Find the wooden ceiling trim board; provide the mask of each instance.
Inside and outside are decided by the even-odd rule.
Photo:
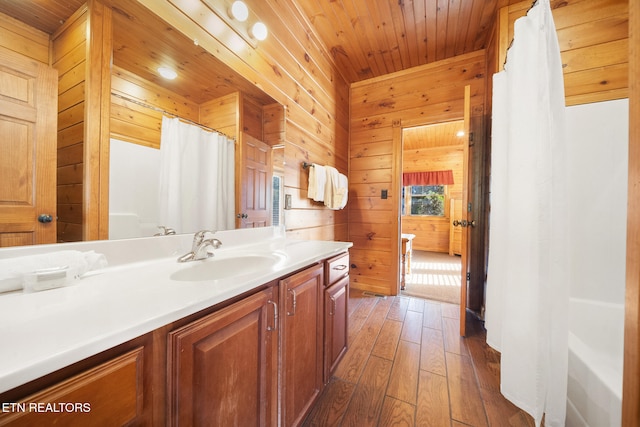
[[[361,2],[366,7],[369,18],[374,28],[375,40],[374,44],[375,48],[373,54],[377,61],[383,65],[380,69],[385,71],[383,75],[394,71],[392,55],[387,47],[389,46],[388,37],[378,10],[376,6],[375,2]],[[373,77],[373,74],[366,76],[362,76],[357,80],[362,80]]]
[[[370,73],[370,67],[368,62],[359,43],[362,35],[356,36],[357,32],[356,30],[357,22],[352,22],[349,17],[345,12],[341,1],[332,1],[330,2],[321,2],[324,6],[327,15],[329,19],[338,30],[337,34],[339,42],[338,47],[346,52],[352,52],[351,56],[347,55],[347,58],[352,62],[352,66],[357,62],[357,67],[356,71],[359,73]]]
[[[402,28],[399,33],[397,28],[395,28],[396,24],[392,10],[397,4],[395,3],[390,4],[390,2],[383,0],[379,0],[373,3],[380,7],[379,12],[382,18],[382,22],[388,43],[388,50],[391,55],[393,66],[393,71],[395,71],[403,69],[402,59],[400,53]]]
[[[417,65],[421,65],[427,62],[427,30],[426,7],[425,0],[413,0],[413,15],[416,21],[416,55]]]
[[[481,26],[483,23],[482,19],[483,13],[483,7],[486,2],[478,0],[474,0],[468,20],[468,27],[464,41],[465,51],[460,53],[465,53],[477,50],[476,44],[477,36],[483,31]],[[494,18],[498,15],[497,14],[494,14]],[[483,45],[481,48],[487,47]]]
[[[477,50],[485,48],[489,35],[493,26],[492,24],[496,18],[498,12],[496,0],[488,0],[481,2],[483,5],[479,28],[482,30],[476,34],[474,50]],[[497,0],[506,3],[508,0]]]
[[[391,6],[392,15],[398,43],[398,48],[402,63],[402,68],[408,68],[419,65],[415,63],[417,49],[415,41],[415,19],[413,15],[413,0],[399,0],[398,3]]]
[[[468,34],[472,29],[473,25],[471,21],[472,10],[475,3],[475,1],[462,1],[460,4],[459,13],[457,21],[456,41],[453,52],[453,57],[470,51],[474,48],[466,44]]]
[[[400,6],[401,15],[404,22],[404,42],[407,47],[406,55],[406,64],[410,67],[415,67],[419,65],[418,44],[419,30],[418,28],[419,22],[422,18],[418,15],[415,14],[415,3],[421,3],[423,0],[403,0]]]
[[[359,41],[361,51],[365,54],[365,60],[367,64],[368,75],[378,75],[384,72],[385,66],[379,62],[378,57],[375,53],[375,46],[376,34],[366,9],[365,11],[366,15],[363,15],[362,11],[357,9],[357,3],[352,0],[342,0],[345,13],[349,16],[353,17],[354,23],[355,38]],[[360,32],[357,31],[358,27],[362,29]]]
[[[437,0],[425,0],[426,25],[427,49],[427,55],[425,59],[425,63],[436,62],[437,50]]]
[[[447,37],[448,7],[448,0],[438,0],[438,8],[436,14],[437,41],[436,56],[435,60],[438,61],[442,60],[446,58],[446,44],[445,44]]]
[[[459,20],[458,22],[460,11],[460,0],[449,0],[449,6],[447,18],[447,29],[445,47],[446,45],[445,53],[445,57],[452,57],[455,55],[455,51],[457,40],[457,35]],[[464,29],[467,25],[466,23]]]
[[[380,54],[379,47],[380,45],[378,41],[381,36],[384,40],[384,34],[376,28],[375,23],[371,16],[369,8],[365,2],[350,0],[344,0],[352,3],[355,16],[357,16],[360,24],[363,28],[366,41],[366,52],[368,61],[372,71],[366,78],[376,75],[386,74],[387,70],[387,65]]]
[[[297,4],[296,8],[301,16],[306,16],[309,21],[310,32],[314,34],[317,39],[322,41],[323,47],[328,53],[328,57],[342,75],[345,80],[351,80],[354,76],[351,74],[352,68],[349,64],[349,58],[345,57],[345,51],[336,47],[340,42],[332,23],[320,2],[313,0],[299,0]]]

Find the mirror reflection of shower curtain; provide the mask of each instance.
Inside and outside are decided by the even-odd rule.
[[[197,126],[185,123],[176,118],[163,117],[162,124],[160,156],[159,203],[159,216],[160,224],[174,229],[179,233],[192,233],[199,230],[220,230],[233,229],[235,225],[235,174],[234,141],[223,135],[205,130]]]
[[[544,414],[545,426],[565,426],[567,378],[569,277],[567,194],[567,142],[564,122],[565,108],[562,63],[549,0],[539,0],[526,16],[517,20],[514,27],[514,39],[504,71],[494,75],[491,177],[491,217],[487,279],[485,322],[488,344],[501,352],[501,392],[510,401],[533,416],[538,427]]]

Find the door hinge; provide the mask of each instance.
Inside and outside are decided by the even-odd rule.
[[[470,272],[467,272],[466,275],[466,280],[469,281],[470,281],[470,276],[471,278]]]
[[[473,132],[469,132],[469,147],[473,147],[474,145],[474,134]]]
[[[468,204],[467,210],[468,212],[472,212],[472,204],[470,201]]]

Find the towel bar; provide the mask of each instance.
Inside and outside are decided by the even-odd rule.
[[[315,166],[311,163],[307,163],[306,161],[302,163],[302,168],[305,169],[310,168],[308,167],[312,167]]]

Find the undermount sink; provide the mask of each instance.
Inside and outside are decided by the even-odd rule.
[[[214,255],[214,257],[200,261],[193,261],[187,266],[171,274],[170,279],[178,281],[205,281],[218,280],[236,276],[240,276],[257,272],[261,270],[268,271],[286,258],[285,256],[277,253],[261,253],[259,254]]]

